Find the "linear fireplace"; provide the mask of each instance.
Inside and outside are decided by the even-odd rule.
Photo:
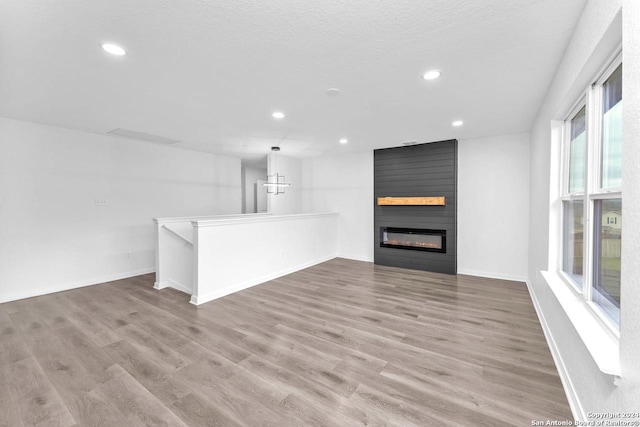
[[[446,253],[446,230],[419,229],[409,228],[380,227],[380,247],[384,247],[401,249],[427,251],[433,252]]]
[[[373,197],[374,225],[371,230],[375,264],[403,268],[450,274],[457,274],[457,261],[458,143],[455,139],[407,146],[374,150],[374,190]]]

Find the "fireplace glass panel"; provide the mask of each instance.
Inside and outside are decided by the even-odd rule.
[[[419,250],[438,252],[446,252],[446,230],[408,229],[402,228],[381,227],[381,235],[380,246],[400,249]]]

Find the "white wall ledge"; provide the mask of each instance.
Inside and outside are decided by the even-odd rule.
[[[268,216],[272,214],[266,213],[253,213],[251,214],[236,214],[214,215],[201,216],[181,217],[154,218],[152,218],[154,223],[159,225],[171,223],[182,222],[186,222],[208,220],[215,220],[222,219],[235,218],[245,216]]]
[[[567,315],[576,331],[601,372],[613,376],[616,385],[621,375],[619,340],[597,316],[587,301],[570,288],[556,272],[542,271],[543,277]]]
[[[255,214],[225,218],[221,217],[213,219],[196,220],[190,221],[194,227],[208,227],[223,226],[237,224],[269,222],[288,221],[299,219],[319,218],[324,217],[336,216],[339,214],[335,212],[330,212],[326,213],[313,213],[299,214],[277,215],[268,215]]]

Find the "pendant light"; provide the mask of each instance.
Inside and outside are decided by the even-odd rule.
[[[262,185],[267,188],[267,193],[277,195],[285,193],[285,188],[292,184],[286,182],[284,175],[281,175],[276,172],[272,175],[267,175],[267,182]],[[280,147],[276,146],[270,148],[273,153],[273,164],[272,170],[277,171],[277,162],[276,153],[280,151]]]

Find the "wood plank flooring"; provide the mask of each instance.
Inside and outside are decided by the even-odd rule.
[[[339,258],[197,307],[190,305],[186,295],[170,289],[152,290],[153,274],[0,305],[0,426],[136,426],[140,425],[195,426],[346,426],[369,425],[427,426],[531,426],[531,420],[572,420],[568,404],[525,285],[515,282],[405,270]]]

